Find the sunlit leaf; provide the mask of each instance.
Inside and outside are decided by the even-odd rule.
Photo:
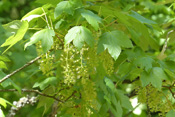
[[[87,21],[88,23],[92,25],[95,29],[96,30],[98,30],[99,26],[99,23],[101,23],[101,18],[97,15],[92,12],[93,11],[87,10],[82,10],[81,14],[83,18],[84,17]]]
[[[1,111],[1,106],[0,109],[0,117],[5,117],[5,116],[2,110]]]
[[[131,11],[130,17],[131,16],[138,20],[142,23],[151,24],[155,24],[157,23],[153,21],[146,18],[142,16],[136,12],[135,11]]]
[[[4,26],[2,27],[9,32],[14,33],[12,34],[16,34],[16,33],[18,30],[18,28],[19,30],[22,25],[22,22],[19,20],[15,20],[7,24],[2,25]]]
[[[37,81],[34,85],[33,88],[40,87],[41,90],[45,89],[47,86],[56,84],[57,82],[55,81],[57,81],[56,77],[51,77],[47,78],[43,81],[39,83]]]
[[[0,98],[0,105],[1,105],[5,108],[7,107],[7,103],[8,104],[12,105],[10,102],[2,98]]]
[[[7,69],[7,68],[6,64],[2,61],[0,61],[0,68],[2,68]]]
[[[73,15],[74,11],[73,6],[71,3],[72,2],[67,1],[63,1],[59,3],[58,3],[55,9],[54,15],[55,17],[56,18],[64,12],[69,13],[67,14]]]
[[[45,29],[41,30],[35,33],[31,38],[29,42],[25,44],[25,48],[34,44],[39,41],[41,41],[42,45],[43,51],[46,52],[50,49],[53,44],[53,36],[55,36],[55,32],[53,30],[49,29]]]
[[[58,29],[62,23],[63,22],[65,21],[62,19],[58,21],[55,26],[55,29]]]
[[[9,60],[8,58],[4,56],[0,56],[0,61],[9,62],[10,62],[10,58]]]
[[[94,39],[92,35],[92,32],[90,30],[83,26],[76,26],[72,28],[68,31],[68,32],[65,37],[65,44],[67,44],[71,42],[72,40],[73,42],[73,43],[77,48],[81,49],[84,44],[85,41],[90,47],[91,45],[91,48],[94,44]]]
[[[24,16],[23,16],[22,20],[27,20],[29,23],[32,19],[40,17],[44,15],[43,12],[42,8],[40,7],[38,8],[37,8],[31,11]]]
[[[9,49],[15,44],[23,38],[28,28],[28,22],[27,21],[22,21],[21,24],[21,26],[19,22],[17,25],[12,24],[11,26],[9,23],[9,27],[11,27],[12,25],[13,29],[18,30],[14,33],[17,33],[13,35],[8,38],[5,42],[5,43],[2,44],[1,47],[10,46],[2,53],[4,53]],[[20,26],[18,26],[19,24]]]

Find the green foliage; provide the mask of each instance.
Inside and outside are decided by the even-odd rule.
[[[91,31],[85,27],[81,26],[76,26],[72,28],[68,31],[68,32],[65,37],[65,44],[67,44],[71,42],[73,39],[73,43],[75,46],[76,47],[80,49],[81,49],[84,44],[85,41],[89,46],[93,47],[92,46],[94,45],[94,41]]]
[[[49,29],[44,29],[42,30],[41,30],[37,32],[31,37],[30,42],[29,42],[25,44],[25,49],[27,46],[31,46],[31,45],[36,43],[41,40],[42,48],[44,52],[47,52],[49,49],[50,51],[50,49],[53,44],[53,36],[55,36],[55,34],[53,30]]]
[[[175,116],[175,111],[173,110],[169,111],[166,115],[166,117],[170,117]]]
[[[147,73],[145,70],[141,75],[140,77],[141,79],[142,85],[145,86],[146,86],[150,83],[155,87],[159,89],[160,90],[161,90],[162,84],[162,80],[168,80],[167,76],[163,70],[162,68],[158,67],[153,67],[151,71],[149,72],[151,73]]]
[[[97,29],[98,31],[99,27],[98,23],[101,23],[101,18],[97,15],[96,15],[92,12],[88,10],[82,10],[81,13],[82,17],[84,17],[87,21],[87,22],[93,26],[96,31]]]
[[[0,103],[4,107],[0,109],[0,116],[4,116],[7,112],[9,108],[6,103],[13,101],[26,93],[37,96],[38,103],[32,107],[26,107],[31,110],[36,108],[36,111],[31,111],[28,116],[45,116],[74,117],[108,117],[112,116],[119,117],[128,116],[130,117],[152,115],[153,116],[174,116],[175,102],[174,90],[175,79],[175,53],[174,40],[175,36],[174,31],[174,0],[157,0],[157,2],[148,0],[133,1],[127,0],[109,0],[105,1],[93,0],[36,0],[35,2],[39,4],[39,7],[31,7],[29,12],[20,16],[21,20],[15,20],[3,25],[0,17],[0,37],[7,40],[0,40],[2,54],[0,57],[0,93],[3,91],[18,91],[19,95],[12,93],[3,93]],[[10,9],[10,2],[8,0],[0,2],[8,7],[0,7],[0,12]],[[135,108],[140,109],[141,115],[136,115]],[[138,99],[138,107],[135,106],[133,99]],[[34,59],[28,63],[26,62],[37,56],[39,56],[36,60]],[[24,113],[28,113],[28,109],[23,109]],[[6,81],[1,80],[7,77]],[[29,90],[21,90],[24,88]],[[9,98],[13,96],[15,99]],[[143,106],[142,109],[139,105]]]
[[[64,12],[69,13],[67,14],[73,15],[74,11],[73,4],[72,5],[70,1],[63,1],[61,2],[58,4],[57,3],[57,7],[55,9],[55,13],[54,14],[55,18],[56,18]]]
[[[7,41],[0,46],[2,47],[9,46],[4,52],[4,53],[9,49],[15,44],[23,38],[28,28],[28,22],[26,21],[15,21],[11,23],[5,25],[4,27],[6,30],[10,29],[8,30],[12,33],[13,33],[15,34],[11,36],[6,40]]]
[[[115,30],[117,31],[107,32],[101,35],[98,45],[98,51],[97,49],[98,53],[99,53],[105,50],[106,49],[108,49],[108,51],[115,60],[117,59],[121,52],[121,47],[123,47],[127,48],[132,47],[132,43],[129,39],[123,32],[119,31]]]

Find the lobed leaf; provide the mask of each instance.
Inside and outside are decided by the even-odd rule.
[[[102,19],[97,15],[92,12],[93,11],[87,10],[82,10],[81,14],[83,18],[84,17],[87,21],[87,22],[93,26],[95,30],[98,30],[99,28],[99,24],[97,23],[101,23],[101,21]]]
[[[54,14],[55,18],[56,18],[62,14],[64,12],[69,13],[67,14],[73,15],[74,11],[73,6],[71,3],[72,2],[67,1],[63,1],[59,3],[58,3],[55,9]]]
[[[148,73],[145,71],[141,73],[141,77],[139,78],[141,78],[142,86],[144,86],[144,87],[148,85],[150,82],[155,88],[159,88],[157,89],[161,90],[162,84],[162,80],[164,80],[168,79],[168,78],[163,69],[159,67],[153,67],[150,73]]]
[[[27,20],[29,23],[32,19],[40,17],[44,15],[43,12],[42,8],[40,7],[38,8],[37,8],[31,11],[24,16],[23,16],[22,20]]]
[[[21,21],[21,22],[20,24],[17,20],[17,25],[15,24],[14,26],[14,23],[8,25],[9,28],[14,27],[16,28],[12,28],[18,31],[15,31],[15,34],[9,37],[5,42],[5,43],[2,44],[1,47],[10,46],[2,53],[4,53],[9,49],[15,44],[23,38],[28,28],[28,22],[26,21]]]
[[[53,36],[55,36],[55,32],[53,30],[49,29],[44,29],[42,30],[41,30],[37,32],[33,35],[28,43],[26,43],[24,48],[25,48],[32,45],[41,40],[43,51],[46,52],[50,49],[53,44]]]
[[[90,47],[91,45],[91,48],[94,44],[94,39],[92,35],[92,32],[90,30],[83,26],[76,26],[72,28],[68,31],[68,32],[65,37],[65,44],[67,44],[71,42],[72,40],[73,42],[73,44],[79,49],[81,49],[84,44],[85,41]]]
[[[128,48],[133,47],[132,43],[129,39],[123,32],[116,30],[115,31],[109,32],[107,32],[101,35],[100,39],[98,43],[98,45],[97,52],[99,53],[107,49],[108,49],[108,51],[115,60],[117,59],[121,52],[121,47],[123,47]]]
[[[57,80],[56,77],[51,77],[47,78],[43,81],[39,83],[37,81],[34,85],[33,88],[40,87],[41,90],[44,90],[47,86],[52,85],[57,83],[56,80]]]

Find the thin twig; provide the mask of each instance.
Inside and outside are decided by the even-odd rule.
[[[168,89],[172,95],[175,100],[175,94],[172,90],[172,88],[171,90],[172,86],[161,86],[167,88],[168,88]]]
[[[134,107],[133,110],[132,110],[125,115],[124,116],[124,117],[128,117],[139,105],[140,107],[140,103]]]
[[[64,101],[60,100],[54,96],[48,95],[41,92],[37,90],[25,89],[21,89],[22,92],[33,92],[46,97],[52,98],[57,101],[62,102]],[[14,92],[18,90],[15,89],[0,89],[0,92]]]
[[[148,84],[146,87],[146,101],[147,109],[148,117],[151,117],[151,113],[149,105],[149,97],[150,93],[148,88],[149,86]]]
[[[73,95],[77,92],[75,90],[69,97],[64,100],[64,103],[69,100],[72,96],[75,96]],[[61,107],[61,103],[58,107],[59,109]]]
[[[65,102],[71,98],[73,96],[75,96],[73,95],[77,92],[75,91],[67,98],[66,98],[64,102]]]
[[[63,41],[55,32],[56,37],[61,41],[62,44],[63,42]]]
[[[105,26],[107,27],[111,25],[117,21],[118,20],[114,20],[114,21],[107,25]]]
[[[167,46],[169,34],[173,32],[175,30],[172,30],[168,32],[166,38],[164,45],[161,51],[161,55],[163,55],[165,52],[167,48]]]
[[[20,71],[29,66],[42,57],[40,56],[42,55],[39,56],[27,63],[23,66],[18,69],[17,69],[11,73],[7,75],[0,80],[0,83],[4,82],[6,80]]]
[[[45,19],[49,29],[51,29],[49,23],[45,12],[43,8],[42,9],[45,15]]]

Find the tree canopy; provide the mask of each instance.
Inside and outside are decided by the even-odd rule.
[[[0,45],[0,117],[16,117],[20,116],[35,117],[45,116],[52,117],[138,117],[156,117],[160,116],[167,117],[171,117],[175,116],[175,49],[175,33],[174,29],[175,23],[175,4],[174,0],[34,0],[20,0],[16,1],[6,0],[0,1]]]

